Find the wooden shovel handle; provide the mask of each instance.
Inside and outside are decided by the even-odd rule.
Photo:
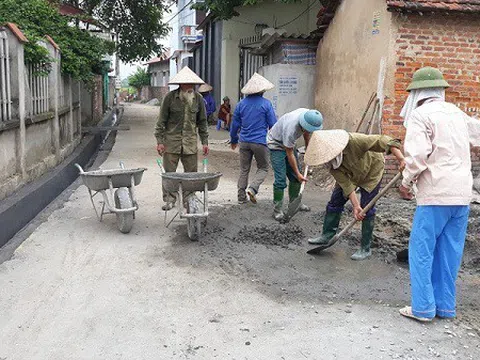
[[[303,173],[304,178],[307,178],[309,167],[310,166],[306,165],[305,166],[304,175]],[[302,194],[306,183],[305,181],[302,181],[301,187],[300,189],[300,193],[298,194]]]
[[[374,207],[376,203],[380,198],[384,196],[387,191],[396,184],[397,181],[401,178],[402,174],[400,171],[369,203],[366,207],[362,210],[361,215],[365,215],[370,209]],[[344,235],[358,222],[354,219],[339,233],[330,240],[329,244],[333,244]]]

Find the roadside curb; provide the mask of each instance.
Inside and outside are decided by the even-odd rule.
[[[97,151],[103,140],[102,134],[86,135],[71,155],[66,158],[63,162],[36,180],[27,184],[10,196],[0,202],[0,239],[0,250],[13,237],[40,213],[46,207],[78,178],[78,171],[73,165],[77,163],[84,167],[88,164]],[[102,122],[102,125],[110,123],[113,117],[113,111],[106,115]]]

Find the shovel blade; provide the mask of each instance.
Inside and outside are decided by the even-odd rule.
[[[289,204],[287,212],[285,216],[285,222],[288,222],[299,210],[301,206],[302,202],[302,195],[299,195],[296,199]]]
[[[307,251],[307,254],[311,255],[315,255],[319,254],[323,251],[329,248],[333,245],[327,244],[328,245],[324,245],[316,247]]]
[[[322,245],[319,246],[309,250],[308,252],[307,250],[307,254],[312,255],[316,255],[329,248],[336,244],[340,238],[341,237],[337,234],[336,236],[332,238],[328,244]]]

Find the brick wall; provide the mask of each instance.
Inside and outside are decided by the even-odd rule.
[[[155,98],[162,102],[164,97],[168,93],[169,89],[168,86],[163,87],[143,86],[141,90],[140,95],[141,100],[148,101],[149,101]]]
[[[399,29],[396,39],[396,65],[394,73],[395,83],[393,96],[385,100],[383,121],[382,123],[383,133],[397,138],[404,139],[405,133],[403,122],[399,115],[408,94],[405,90],[412,78],[414,72],[423,66],[433,66],[441,70],[452,87],[447,90],[447,100],[457,105],[464,111],[471,115],[480,115],[480,50],[479,19],[472,16],[466,15],[419,15],[411,14],[407,16],[395,15],[394,21]],[[480,170],[480,151],[472,151],[472,158],[475,173]],[[397,170],[391,159],[387,159],[387,179],[393,177]]]

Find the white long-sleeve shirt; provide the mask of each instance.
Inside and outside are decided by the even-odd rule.
[[[471,146],[480,146],[480,121],[470,117],[454,105],[443,101],[434,101],[423,105],[416,109],[409,118],[405,142],[406,167],[403,173],[404,178],[402,184],[409,189],[416,182],[417,192],[416,196],[418,205],[469,205],[471,200],[473,180],[471,170]]]

